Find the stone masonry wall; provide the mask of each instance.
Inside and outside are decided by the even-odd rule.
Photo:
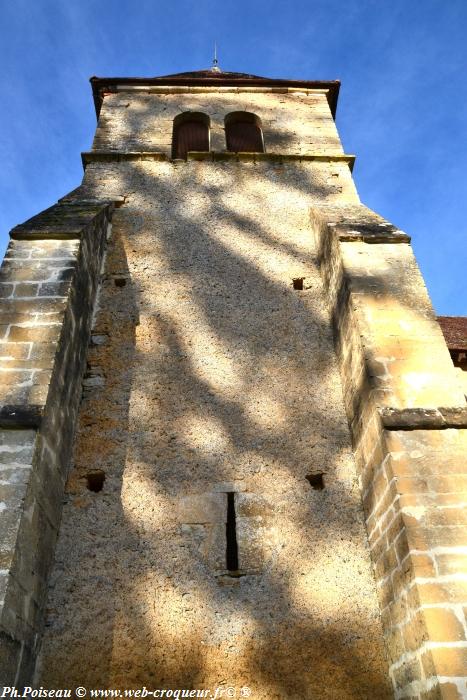
[[[384,630],[390,657],[390,673],[397,698],[454,699],[466,698],[467,641],[467,518],[465,508],[467,492],[467,413],[464,393],[435,316],[406,235],[364,207],[313,210],[312,223],[320,250],[321,268],[332,312],[336,346],[344,387],[344,398],[353,436],[370,545],[375,568]]]
[[[107,95],[104,100],[93,144],[93,151],[138,152],[159,152],[171,157],[173,121],[178,114],[187,111],[203,112],[210,117],[211,150],[217,152],[226,151],[224,119],[227,114],[236,111],[247,111],[256,114],[261,120],[266,151],[270,153],[292,154],[325,153],[343,154],[342,148],[334,121],[330,113],[325,91],[311,90],[295,90],[258,88],[254,89],[221,88],[182,90],[174,88],[153,88],[150,93],[138,92],[123,92]]]
[[[466,553],[465,518],[467,423],[465,398],[410,248],[408,236],[360,204],[350,173],[353,157],[343,153],[324,91],[244,88],[126,88],[105,96],[92,151],[83,155],[85,178],[77,193],[18,230],[3,269],[5,293],[0,448],[4,523],[0,667],[8,685],[29,678],[41,631],[47,577],[57,531],[59,511],[109,213],[96,199],[120,200],[89,350],[75,447],[49,597],[46,628],[35,681],[49,687],[183,688],[249,685],[256,698],[389,699],[382,625],[395,697],[422,700],[466,698]],[[183,111],[204,111],[211,119],[211,153],[189,155],[187,162],[170,161],[173,118]],[[266,154],[226,154],[223,127],[225,114],[239,110],[254,112],[262,120]],[[366,524],[379,601],[378,610],[363,520]],[[357,461],[355,470],[344,411],[347,415]],[[238,562],[232,563],[232,527],[235,531]],[[343,387],[330,345],[332,329]]]
[[[0,312],[0,380],[1,384],[0,429],[0,684],[9,686],[26,684],[31,678],[42,629],[48,579],[60,520],[64,483],[67,473],[93,307],[109,222],[111,208],[108,204],[65,202],[55,206],[15,229],[0,272],[2,301]]]
[[[345,164],[273,159],[254,162],[237,159],[177,162],[124,160],[88,163],[82,192],[108,198],[121,195],[125,202],[115,213],[102,290],[88,357],[89,378],[80,412],[78,434],[49,598],[47,623],[35,682],[47,687],[180,688],[251,687],[253,698],[385,699],[391,697],[377,601],[332,339],[307,213],[314,202],[358,201]],[[227,560],[227,492],[234,495],[239,571],[230,571]],[[100,469],[103,488],[93,491],[93,473]],[[294,290],[292,279],[304,277],[304,290]]]

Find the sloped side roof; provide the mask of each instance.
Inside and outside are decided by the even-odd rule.
[[[160,86],[164,85],[197,86],[237,86],[264,87],[318,89],[328,89],[328,100],[332,114],[335,116],[337,101],[340,85],[340,81],[316,81],[269,78],[243,73],[209,70],[197,71],[173,74],[149,78],[133,77],[90,77],[97,117],[99,115],[104,93],[116,91],[117,86]]]
[[[442,330],[447,344],[450,350],[456,351],[467,351],[467,316],[457,317],[445,316],[441,316],[437,318]]]

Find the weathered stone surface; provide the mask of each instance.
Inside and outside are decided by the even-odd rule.
[[[82,398],[63,521],[49,595],[46,630],[35,682],[51,687],[182,687],[250,686],[256,698],[382,699],[390,697],[380,621],[383,628],[396,697],[458,697],[465,665],[465,569],[466,416],[464,383],[453,367],[405,233],[359,203],[351,175],[352,157],[343,153],[324,91],[211,88],[141,89],[117,88],[105,96],[92,153],[82,154],[86,170],[83,184],[54,207],[16,228],[1,274],[0,293],[6,302],[0,317],[0,387],[4,400],[0,437],[0,489],[6,525],[1,552],[6,569],[1,578],[3,647],[0,668],[11,685],[13,664],[21,679],[29,679],[41,629],[47,579],[58,526],[78,400]],[[211,152],[191,152],[185,161],[170,160],[173,117],[186,110],[205,112],[211,120]],[[231,112],[246,109],[260,116],[267,153],[226,153],[224,117]],[[91,336],[90,327],[108,229],[107,200],[119,200]],[[354,467],[344,409],[347,413],[358,464]],[[332,331],[343,382],[342,393],[332,346]],[[14,426],[21,427],[31,444],[23,445]]]
[[[78,201],[69,201],[63,200],[44,211],[12,229],[11,234],[12,239],[27,240],[39,239],[43,245],[46,238],[57,239],[79,239],[87,229],[89,225],[95,225],[96,216],[100,213],[105,202],[101,200],[85,201],[82,198]]]
[[[227,114],[240,110],[260,114],[267,153],[288,154],[300,154],[310,152],[326,154],[342,154],[342,148],[334,121],[331,116],[325,93],[309,93],[297,91],[281,98],[268,91],[239,91],[234,88],[229,90],[193,93],[129,94],[123,93],[108,95],[104,101],[93,145],[94,151],[137,152],[159,152],[171,157],[173,121],[174,117],[184,111],[202,112],[210,117],[211,151],[226,151],[224,119]]]
[[[467,407],[461,407],[446,408],[440,407],[435,409],[421,408],[400,409],[388,408],[384,408],[380,410],[381,419],[385,428],[396,430],[432,429],[453,428],[467,428]]]
[[[390,697],[373,581],[330,332],[308,219],[309,205],[325,197],[331,201],[343,195],[331,172],[348,166],[318,162],[241,162],[229,161],[127,161],[87,165],[83,192],[125,194],[125,204],[116,211],[93,336],[105,336],[106,343],[93,343],[88,352],[89,371],[102,371],[106,386],[85,393],[56,562],[38,683],[99,684],[104,670],[108,685],[132,687],[164,678],[171,687],[212,686],[220,674],[235,686],[251,685],[256,697]],[[229,574],[226,559],[227,492],[235,492],[239,575]],[[99,494],[88,491],[86,475],[91,466],[106,471],[105,483]],[[325,489],[315,492],[305,477],[313,472],[324,473]],[[305,277],[304,291],[293,290],[294,277]],[[366,669],[358,678],[348,674],[355,664]],[[126,278],[126,286],[116,286],[115,278]],[[320,674],[310,670],[319,657]]]
[[[451,693],[450,684],[440,683],[428,690],[425,678],[440,679],[456,675],[453,693],[459,687],[465,639],[465,620],[457,605],[467,594],[457,557],[465,551],[465,505],[467,437],[466,424],[467,412],[462,384],[455,370],[409,247],[387,226],[381,226],[382,234],[377,235],[377,217],[363,208],[345,206],[340,216],[329,208],[312,212],[312,221],[319,250],[319,259],[333,315],[335,342],[344,385],[344,399],[359,462],[361,487],[390,664],[390,674],[398,697],[442,697]],[[358,240],[357,231],[363,229],[375,237]],[[441,649],[442,642],[462,646],[458,649]],[[356,223],[360,210],[363,226]],[[426,644],[436,645],[426,652]],[[369,246],[370,239],[379,244]]]
[[[15,682],[30,682],[42,629],[48,577],[53,558],[62,504],[64,482],[67,473],[86,351],[109,221],[109,206],[95,204],[91,207],[58,206],[49,210],[45,217],[23,225],[18,235],[24,240],[11,241],[1,272],[4,278],[10,280],[13,290],[0,315],[5,328],[0,350],[0,427],[0,558],[4,584],[0,601],[0,630],[3,635],[0,654],[0,682],[11,685]],[[80,241],[44,241],[28,240],[42,234],[41,225],[48,227],[58,226],[63,217],[70,233],[73,226],[79,228]],[[29,299],[32,279],[36,282],[34,293],[39,295]],[[42,298],[59,294],[67,298]],[[70,210],[78,214],[74,220]]]
[[[186,523],[200,524],[211,523],[226,523],[226,498],[225,494],[217,493],[209,494],[185,496],[180,499],[179,504],[179,518],[181,522]]]

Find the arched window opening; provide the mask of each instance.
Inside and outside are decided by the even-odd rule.
[[[209,151],[210,122],[209,118],[206,114],[195,112],[186,112],[179,115],[174,119],[173,130],[173,138],[172,157],[175,159],[186,159],[188,152],[193,151]]]
[[[235,152],[264,152],[264,142],[260,119],[254,114],[247,112],[234,112],[227,115],[225,119],[226,141],[228,151]]]

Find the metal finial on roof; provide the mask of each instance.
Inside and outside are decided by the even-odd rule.
[[[210,70],[214,72],[221,72],[221,69],[219,68],[217,54],[217,44],[215,41],[214,46],[214,56],[212,65]]]

